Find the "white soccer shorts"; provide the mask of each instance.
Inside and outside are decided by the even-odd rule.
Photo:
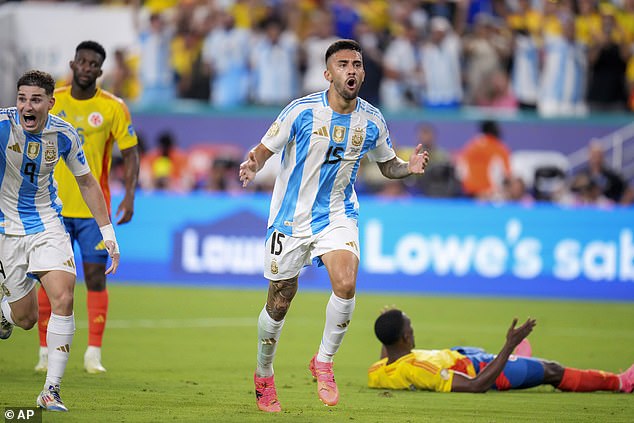
[[[321,256],[326,253],[337,250],[345,250],[353,252],[360,260],[358,225],[356,221],[351,219],[343,219],[331,223],[318,234],[307,237],[292,237],[276,231],[266,240],[265,249],[264,277],[273,281],[293,278],[298,275],[302,268],[309,265],[316,260],[321,266]]]
[[[4,293],[10,303],[17,301],[27,295],[34,287],[36,274],[53,270],[62,270],[76,275],[75,261],[69,235],[61,228],[57,230],[49,230],[35,234],[17,236],[0,234],[0,261],[2,265],[2,272],[0,272],[0,282],[3,286]]]

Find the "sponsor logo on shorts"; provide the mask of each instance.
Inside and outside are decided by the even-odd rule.
[[[95,246],[94,250],[97,251],[105,250],[106,248],[105,243],[106,242],[102,240]]]
[[[75,269],[75,264],[74,259],[75,258],[71,257],[63,263],[64,265],[73,269]]]
[[[348,241],[350,242],[346,242],[345,244],[352,248],[356,251],[358,252],[359,250],[359,248],[356,242],[354,241]]]

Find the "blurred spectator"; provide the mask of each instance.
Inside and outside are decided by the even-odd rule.
[[[421,98],[422,81],[421,76],[420,49],[417,30],[408,20],[400,25],[396,35],[387,45],[383,59],[383,68],[384,74],[381,84],[380,91],[381,105],[388,110],[397,110],[411,107],[420,104]]]
[[[476,18],[473,33],[465,35],[462,40],[463,54],[465,61],[465,78],[466,82],[465,93],[465,101],[470,104],[475,104],[477,99],[484,97],[491,97],[491,95],[485,95],[490,83],[493,74],[504,69],[502,61],[509,57],[511,47],[508,40],[497,30],[495,20],[491,15],[479,14]]]
[[[364,81],[359,92],[360,97],[374,105],[379,105],[380,101],[380,96],[379,94],[381,81],[384,77],[383,67],[383,54],[380,36],[370,25],[362,21],[356,25],[356,34],[355,38],[360,44],[363,50],[364,66],[366,72]]]
[[[597,5],[596,0],[577,0],[578,9],[578,13],[575,19],[576,40],[585,45],[590,45],[596,40],[592,40],[601,32],[601,18],[597,10]]]
[[[487,76],[478,89],[475,90],[474,102],[476,106],[508,111],[516,111],[518,107],[518,102],[511,88],[508,77],[505,71],[498,69]]]
[[[270,105],[285,105],[297,95],[299,82],[297,77],[298,71],[297,54],[298,44],[295,35],[289,31],[285,31],[283,23],[278,17],[270,17],[261,23],[262,32],[254,43],[251,52],[251,63],[253,70],[253,79],[254,86],[253,90],[254,99],[257,104]]]
[[[165,22],[165,18],[160,12],[152,12],[149,18],[149,26],[144,28],[140,21],[140,0],[134,0],[134,20],[139,35],[140,55],[139,77],[142,85],[142,91],[139,102],[144,105],[168,104],[176,97],[175,78],[171,63],[171,44],[174,33],[174,29]]]
[[[561,36],[554,36],[545,38],[545,59],[540,84],[540,94],[538,104],[538,110],[540,114],[547,117],[562,116],[578,116],[585,115],[587,111],[585,100],[587,73],[587,67],[586,48],[576,40],[574,20],[569,16],[564,16],[561,23],[563,32]]]
[[[104,75],[103,80],[103,84],[104,88],[110,91],[115,95],[125,100],[134,101],[138,99],[141,91],[141,86],[134,69],[138,67],[138,58],[135,59],[127,54],[126,50],[122,48],[117,48],[114,53],[114,66],[111,71]]]
[[[338,39],[333,32],[333,27],[331,18],[329,14],[322,10],[316,10],[310,17],[310,33],[303,42],[301,47],[304,72],[303,82],[302,86],[303,94],[307,94],[327,89],[329,85],[324,76],[325,65],[324,60],[324,53],[331,44]]]
[[[620,202],[626,189],[626,184],[622,176],[617,172],[606,164],[604,157],[604,153],[601,144],[597,141],[591,141],[588,147],[588,167],[578,172],[578,175],[585,175],[599,191],[604,196],[616,203]]]
[[[215,192],[238,193],[242,192],[242,186],[239,180],[236,176],[239,171],[239,162],[231,157],[225,157],[219,156],[214,159],[204,188],[206,191]]]
[[[631,52],[630,40],[626,38],[625,33],[617,24],[614,5],[603,4],[601,8],[601,26],[600,31],[596,33],[589,49],[588,57],[590,78],[588,92],[588,100],[591,110],[601,111],[626,110],[628,97],[627,93],[626,68]]]
[[[565,205],[581,206],[590,205],[606,208],[612,206],[614,202],[602,194],[601,189],[594,180],[590,178],[588,174],[576,174],[571,183],[570,190],[572,194],[572,202]]]
[[[520,204],[525,206],[532,205],[535,200],[528,190],[525,182],[521,177],[514,175],[510,175],[509,177],[505,178],[502,185],[501,200],[505,202],[510,202]]]
[[[208,73],[211,77],[211,104],[216,107],[223,108],[241,106],[246,104],[248,99],[249,75],[250,30],[236,27],[234,17],[224,10],[216,10],[213,27],[205,39],[203,46],[203,60],[207,67]]]
[[[430,35],[424,43],[421,51],[424,80],[424,97],[423,102],[424,106],[432,108],[458,108],[463,98],[460,65],[460,53],[461,49],[460,40],[452,30],[448,20],[443,17],[435,17],[430,20]]]
[[[486,120],[481,123],[481,133],[468,142],[460,153],[458,159],[458,168],[464,193],[469,196],[480,198],[489,198],[496,192],[501,191],[503,181],[510,176],[510,152],[501,139],[498,124],[491,120]]]
[[[202,42],[200,38],[200,34],[193,28],[186,28],[175,37],[172,43],[172,48],[173,54],[172,58],[177,82],[177,87],[178,97],[183,98],[192,98],[204,100],[208,100],[209,87],[208,80],[203,74],[202,69]]]
[[[184,178],[186,169],[186,155],[178,149],[176,142],[173,136],[170,132],[163,132],[159,136],[157,149],[149,152],[142,157],[142,162],[141,167],[149,170],[151,176],[151,180],[145,182],[150,185],[145,187],[147,189],[178,191],[189,190],[184,182]]]
[[[456,197],[461,195],[461,189],[450,154],[439,146],[438,147],[436,130],[433,126],[427,123],[423,123],[418,126],[417,133],[417,143],[423,144],[423,150],[430,152],[430,159],[423,176],[418,178],[413,179],[417,190],[423,195],[427,197]],[[409,153],[404,155],[408,157]]]
[[[350,0],[330,0],[330,11],[333,18],[333,22],[335,35],[339,38],[349,39],[353,39],[355,35],[355,27],[360,21],[360,16],[356,9],[356,1]]]

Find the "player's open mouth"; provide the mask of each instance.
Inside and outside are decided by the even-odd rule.
[[[355,88],[356,84],[356,79],[352,78],[351,78],[346,81],[346,85],[350,88]]]
[[[35,124],[36,120],[36,117],[32,115],[24,115],[23,118],[25,124],[30,125],[28,126]]]

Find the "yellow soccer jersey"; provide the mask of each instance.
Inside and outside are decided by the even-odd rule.
[[[414,350],[409,354],[386,366],[387,358],[382,359],[371,366],[368,371],[368,386],[372,388],[395,389],[415,389],[440,392],[450,392],[455,371],[459,371],[473,377],[476,373],[470,360],[458,352],[447,349],[441,350]]]
[[[108,179],[111,164],[113,143],[116,141],[121,151],[134,146],[138,143],[136,134],[131,123],[131,118],[127,107],[122,100],[106,91],[98,89],[94,97],[86,100],[76,100],[71,95],[71,86],[55,89],[56,102],[51,112],[73,125],[76,129],[83,143],[83,149],[92,172],[100,185],[110,211],[110,195]],[[54,175],[59,187],[58,193],[63,203],[62,216],[76,218],[88,218],[93,217],[82,197],[74,177],[62,160],[56,167]]]

